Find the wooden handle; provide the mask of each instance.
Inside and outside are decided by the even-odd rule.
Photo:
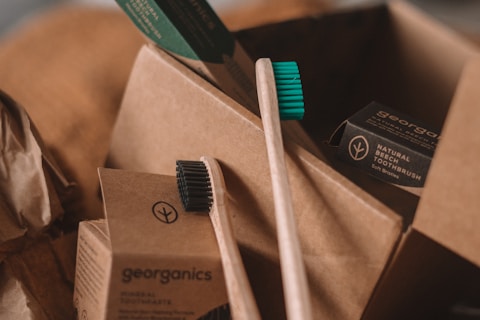
[[[231,221],[227,207],[226,190],[221,169],[217,161],[209,157],[202,157],[201,159],[205,164],[209,172],[213,193],[213,206],[210,211],[210,215],[219,247],[227,289],[232,317],[235,320],[245,319],[246,320],[250,319],[254,320],[261,319],[259,311],[254,298],[235,238],[233,232]]]
[[[308,284],[297,232],[291,195],[286,167],[280,122],[279,110],[276,92],[276,87],[272,65],[269,59],[263,58],[256,62],[257,87],[261,116],[264,129],[272,182],[279,251],[286,309],[288,319],[308,320],[313,318]]]

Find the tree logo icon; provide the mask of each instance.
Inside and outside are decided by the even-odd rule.
[[[178,214],[175,208],[171,205],[165,202],[161,201],[159,201],[154,204],[152,208],[153,215],[159,220],[164,223],[169,224],[171,224],[175,222],[178,218]]]
[[[369,145],[367,140],[364,136],[360,135],[353,137],[350,141],[348,147],[349,154],[350,156],[353,160],[358,161],[363,160],[367,155],[369,151]]]

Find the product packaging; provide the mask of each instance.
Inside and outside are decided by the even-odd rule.
[[[174,176],[166,176],[100,168],[99,173],[102,190],[106,219],[80,222],[78,238],[74,302],[80,319],[200,319],[204,316],[228,313],[228,302],[220,257],[212,225],[208,214],[186,213],[183,209]]]
[[[432,158],[440,137],[439,130],[431,128],[415,119],[377,102],[372,102],[343,122],[335,132],[330,140],[330,144],[338,147],[336,153],[338,158],[360,168],[379,179],[397,186],[417,195],[420,195],[425,183]]]

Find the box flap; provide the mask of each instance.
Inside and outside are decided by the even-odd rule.
[[[471,283],[478,271],[475,266],[417,231],[409,228],[405,235],[383,276],[362,318],[363,320],[386,319],[393,320],[416,319],[457,319],[451,313],[453,304],[464,297],[466,284]]]
[[[410,86],[399,91],[395,86],[390,89],[397,91],[398,105],[402,106],[404,112],[439,127],[442,125],[455,92],[456,86],[466,61],[478,54],[478,48],[450,29],[429,16],[407,1],[390,1],[388,7],[391,14],[392,36],[397,40],[395,49],[400,60],[392,68],[398,72],[397,76]],[[408,73],[403,72],[408,69]]]
[[[175,177],[133,172],[122,170],[100,168],[99,173],[109,234],[113,253],[162,255],[167,256],[190,256],[194,255],[219,257],[218,249],[213,229],[208,215],[187,213],[183,209],[179,196]]]
[[[479,87],[480,79],[480,58],[467,63],[463,73],[446,120],[445,126],[428,175],[424,192],[419,204],[413,227],[476,264],[480,266],[480,231],[480,216],[479,212],[480,204],[480,169],[479,165],[480,149],[480,111],[479,107],[480,95]]]

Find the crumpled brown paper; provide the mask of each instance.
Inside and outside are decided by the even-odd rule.
[[[6,253],[5,246],[10,246],[9,242],[26,235],[34,236],[46,228],[63,215],[63,210],[61,205],[58,191],[66,192],[71,185],[63,175],[47,152],[33,124],[24,109],[5,93],[0,90],[0,202],[0,252]]]
[[[67,180],[49,153],[26,111],[5,93],[0,90],[0,319],[13,319],[41,320],[52,319],[68,319],[73,313],[71,288],[73,281],[73,275],[69,274],[73,270],[75,243],[70,240],[76,236],[66,235],[56,222],[61,221],[65,213],[61,205],[73,194],[74,184]]]
[[[42,320],[47,320],[47,318],[41,310],[37,302],[19,280],[17,279],[4,268],[0,268],[0,284],[2,289],[0,293],[0,318],[5,319]]]
[[[20,252],[9,255],[0,266],[0,319],[45,320],[75,320],[75,311],[73,303],[73,288],[75,253],[77,234],[73,232],[54,239],[47,235],[41,235],[34,240],[30,240],[28,244]]]

